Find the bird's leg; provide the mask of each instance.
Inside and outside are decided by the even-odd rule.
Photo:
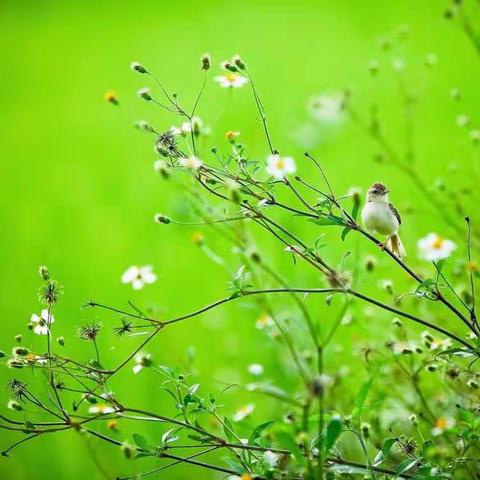
[[[384,242],[380,242],[378,245],[383,252],[386,249],[388,242],[390,238],[389,236]]]

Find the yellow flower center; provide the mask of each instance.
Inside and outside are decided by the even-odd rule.
[[[276,168],[279,170],[283,170],[285,165],[283,158],[278,158],[278,160],[276,162]]]
[[[444,240],[439,236],[437,236],[435,240],[432,243],[432,248],[437,249],[441,249],[444,243]]]
[[[242,480],[252,480],[252,478],[250,474],[246,473],[245,473],[240,477],[241,479]]]
[[[471,261],[467,263],[467,270],[473,272],[477,271],[478,269],[478,265],[476,261]]]
[[[225,77],[229,82],[233,82],[237,79],[237,75],[233,73],[229,73],[225,75]]]
[[[436,428],[442,429],[442,430],[446,428],[447,426],[447,420],[444,418],[438,418],[436,421],[436,425],[435,423]]]

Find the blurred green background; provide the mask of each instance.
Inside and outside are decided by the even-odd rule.
[[[401,151],[404,139],[404,119],[398,77],[391,67],[393,58],[405,57],[404,86],[420,93],[421,101],[415,109],[414,141],[419,169],[431,185],[439,177],[461,186],[470,180],[470,167],[474,152],[466,134],[454,124],[457,114],[478,115],[478,58],[462,32],[443,18],[443,1],[279,1],[205,2],[185,1],[13,1],[3,0],[0,5],[0,40],[2,45],[0,109],[2,199],[0,257],[3,330],[0,348],[9,351],[15,334],[24,333],[26,345],[39,349],[41,344],[25,328],[31,314],[39,311],[36,291],[39,285],[38,266],[45,263],[66,288],[56,311],[55,335],[66,336],[66,352],[88,359],[89,346],[74,337],[78,324],[97,318],[108,332],[118,318],[79,308],[89,299],[125,308],[128,300],[167,316],[183,313],[223,296],[231,275],[210,260],[191,242],[193,228],[155,225],[153,215],[159,211],[178,219],[192,219],[180,191],[153,173],[152,138],[131,127],[142,118],[164,130],[180,121],[136,99],[135,90],[151,83],[128,69],[134,59],[149,67],[190,106],[200,85],[199,58],[204,51],[212,53],[214,68],[198,113],[212,129],[212,137],[203,148],[216,144],[225,149],[224,131],[238,129],[253,158],[265,159],[267,148],[248,88],[225,92],[212,82],[220,61],[239,53],[248,62],[266,107],[276,147],[296,158],[302,176],[314,175],[301,153],[309,147],[325,165],[338,192],[356,185],[363,189],[379,178],[391,186],[392,198],[406,218],[402,234],[413,263],[416,239],[434,229],[450,234],[434,212],[396,169],[373,161],[378,148],[348,121],[326,132],[309,117],[306,106],[311,95],[338,89],[350,88],[356,107],[364,114],[374,101],[386,121],[385,130]],[[217,380],[248,382],[247,365],[255,361],[264,364],[267,378],[277,379],[285,389],[293,388],[297,380],[281,372],[286,354],[253,326],[260,313],[253,303],[239,302],[167,331],[149,349],[159,364],[184,365],[188,347],[194,347],[199,378],[214,390],[223,388]],[[101,478],[90,457],[86,439],[74,434],[58,434],[34,440],[0,461],[1,479]],[[112,388],[149,408],[164,409],[157,378],[146,371],[134,377],[128,369]],[[278,243],[264,241],[264,254],[293,284],[317,286],[317,276],[303,267],[296,268]],[[141,463],[126,463],[118,450],[90,441],[98,460],[111,475],[142,471]],[[122,272],[132,264],[153,264],[159,281],[137,292],[119,282]],[[371,331],[388,339],[389,321],[384,330],[359,323],[340,333],[338,344],[350,352]],[[100,340],[101,348],[115,359],[131,349],[135,339],[120,340],[107,333]],[[189,469],[167,470],[165,478],[184,478],[187,473],[202,478],[219,478],[215,474]],[[383,38],[395,39],[406,25],[410,35],[385,53],[379,48]],[[228,414],[250,397],[237,392],[225,400]],[[335,265],[345,250],[356,246],[351,238],[344,249],[332,246],[327,255]],[[388,262],[382,260],[372,285],[392,275]],[[120,107],[108,104],[102,97],[110,89],[117,91]],[[258,399],[257,421],[270,414],[268,402]],[[423,66],[426,53],[438,54],[438,63],[432,70]],[[203,231],[210,246],[229,255],[208,230]],[[367,68],[372,58],[380,61],[380,73],[373,79]],[[1,431],[1,449],[19,437]],[[454,103],[449,96],[453,86],[462,90],[462,102]],[[334,352],[332,364],[347,363],[349,356]],[[12,373],[2,368],[0,380],[5,383]],[[361,243],[361,254],[376,252],[368,245]],[[36,385],[39,378],[25,372],[28,383]],[[1,391],[1,401],[6,404],[8,391]],[[231,273],[241,264],[233,258]],[[158,435],[149,425],[143,431]]]

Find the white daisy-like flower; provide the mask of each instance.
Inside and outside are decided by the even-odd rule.
[[[295,162],[293,158],[288,156],[284,157],[277,154],[272,154],[267,159],[267,168],[266,166],[267,173],[277,179],[283,179],[288,174],[294,173],[296,171],[296,167]]]
[[[441,260],[450,256],[457,246],[453,241],[445,239],[435,233],[430,233],[426,236],[418,241],[417,245],[419,257],[429,261],[435,262]]]
[[[191,157],[184,158],[180,158],[179,161],[180,165],[189,168],[196,170],[197,170],[203,166],[203,163],[200,159],[195,156],[189,156]]]
[[[266,314],[264,314],[259,317],[256,322],[256,328],[260,330],[262,330],[266,328],[274,326],[274,321],[272,317]]]
[[[214,80],[219,83],[221,87],[226,88],[239,88],[243,86],[248,83],[248,79],[244,76],[231,72],[229,72],[223,75],[216,76]]]
[[[438,436],[451,429],[455,426],[455,421],[453,418],[447,417],[439,417],[436,421],[434,427],[431,432],[433,436]]]
[[[132,370],[134,374],[138,374],[143,368],[149,367],[153,364],[151,354],[140,354],[135,357],[135,364]]]
[[[192,131],[190,122],[184,122],[179,126],[181,127],[172,126],[169,131],[173,135],[180,135],[185,136]]]
[[[144,285],[154,283],[157,279],[157,277],[153,271],[153,267],[149,265],[140,267],[136,266],[132,266],[127,269],[122,276],[121,281],[125,284],[132,284],[132,287],[136,290],[142,289]]]
[[[264,452],[264,461],[268,468],[271,469],[275,468],[277,464],[279,459],[279,455],[269,450],[268,450]]]
[[[40,316],[36,314],[32,314],[30,321],[34,325],[33,330],[35,334],[40,335],[47,335],[49,332],[49,328],[52,323],[54,323],[55,320],[51,312],[50,315],[48,309],[42,309]]]
[[[238,422],[239,422],[246,418],[254,412],[255,406],[253,403],[250,403],[246,405],[241,407],[234,413],[232,417],[233,421]]]
[[[344,107],[344,96],[340,93],[336,92],[336,93],[321,95],[313,97],[309,100],[308,108],[312,116],[319,121],[326,123],[335,123],[341,120]]]
[[[248,366],[248,371],[251,375],[258,376],[262,375],[264,372],[264,368],[261,364],[257,363],[255,363]]]
[[[105,414],[114,413],[116,410],[113,406],[106,403],[95,403],[97,404],[91,406],[89,409],[89,413],[96,414]]]

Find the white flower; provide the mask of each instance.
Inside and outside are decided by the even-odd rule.
[[[460,127],[464,127],[468,124],[470,120],[468,116],[464,114],[461,114],[457,116],[456,120],[456,124]]]
[[[269,450],[268,450],[264,452],[264,461],[268,468],[273,469],[277,465],[279,458],[278,454],[275,453]]]
[[[404,70],[405,66],[405,64],[404,59],[400,58],[395,58],[397,59],[394,59],[392,64],[395,71],[400,71]]]
[[[248,366],[248,371],[251,375],[258,376],[262,375],[264,372],[264,368],[261,364],[255,363]]]
[[[89,413],[96,414],[106,414],[113,413],[117,410],[114,407],[105,403],[97,403],[89,408]]]
[[[277,154],[272,154],[267,159],[267,168],[266,166],[267,173],[277,179],[283,179],[288,174],[296,172],[296,167],[294,159],[291,157],[283,157]]]
[[[247,78],[241,75],[231,72],[225,74],[220,76],[216,76],[214,80],[219,83],[221,87],[226,88],[230,87],[235,88],[239,88],[244,86],[248,82]]]
[[[264,329],[268,327],[272,327],[274,325],[274,321],[272,317],[266,314],[264,314],[257,319],[256,324],[256,328],[260,330]]]
[[[187,158],[180,158],[179,161],[180,165],[189,168],[196,170],[198,170],[201,166],[202,168],[203,162],[195,156],[191,156]]]
[[[135,357],[135,365],[132,369],[133,373],[136,374],[138,373],[144,368],[151,366],[153,362],[152,361],[151,354],[140,354]]]
[[[38,335],[47,335],[49,332],[49,328],[51,324],[55,322],[53,315],[49,313],[48,309],[43,309],[39,317],[37,314],[32,314],[30,322],[35,325],[33,329],[34,333]]]
[[[180,127],[172,126],[170,129],[170,133],[173,135],[180,135],[185,136],[193,131],[195,132],[202,127],[202,120],[198,117],[192,117],[190,121],[183,122]]]
[[[449,257],[456,248],[456,244],[452,241],[444,239],[435,233],[430,233],[426,236],[418,241],[417,245],[419,257],[433,262]]]
[[[136,290],[142,289],[144,285],[153,283],[157,280],[157,276],[153,272],[153,267],[149,265],[140,267],[136,266],[132,266],[127,269],[122,276],[121,281],[125,284],[131,283],[133,288]]]
[[[445,417],[441,417],[436,420],[435,425],[431,432],[433,436],[438,436],[445,432],[446,431],[452,429],[455,425],[455,420],[451,418]]]
[[[415,344],[411,342],[405,341],[400,341],[396,342],[393,342],[392,350],[395,355],[402,355],[413,354],[417,348]]]
[[[311,115],[318,120],[327,123],[335,123],[341,119],[344,106],[344,97],[340,92],[327,95],[321,95],[311,98],[308,105]]]
[[[254,412],[255,406],[253,403],[250,403],[246,405],[241,407],[234,413],[232,417],[233,421],[238,422],[242,421],[244,419]]]

